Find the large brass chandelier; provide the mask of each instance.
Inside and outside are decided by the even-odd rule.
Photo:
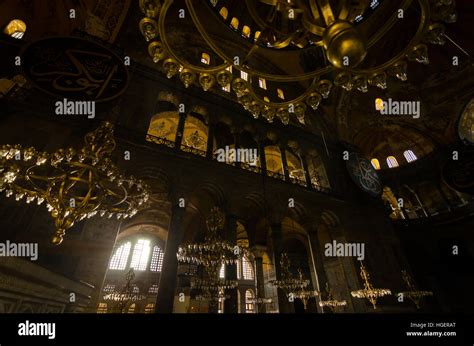
[[[329,283],[326,283],[326,291],[325,293],[326,299],[321,299],[319,302],[319,306],[324,308],[325,307],[329,307],[329,309],[333,312],[335,312],[337,307],[347,306],[347,301],[345,300],[339,300],[335,299],[332,291],[329,286]]]
[[[230,22],[231,16],[226,8],[224,12],[216,13],[221,16],[226,24],[239,34],[234,40],[242,40],[242,61],[229,53],[225,43],[216,39],[215,32],[211,34],[207,24],[209,13],[205,16],[201,10],[204,5],[201,1],[185,0],[180,11],[191,17],[193,24],[214,55],[224,62],[219,65],[208,65],[191,63],[179,54],[169,38],[166,29],[171,6],[183,2],[171,0],[140,0],[140,6],[145,16],[139,23],[140,29],[148,44],[148,52],[155,63],[159,63],[168,78],[178,75],[185,87],[195,84],[207,91],[215,87],[232,87],[239,103],[256,118],[261,116],[271,123],[276,115],[283,124],[288,124],[291,115],[304,124],[307,107],[317,109],[322,99],[328,98],[333,85],[349,90],[356,90],[366,93],[370,85],[386,90],[389,76],[403,81],[407,81],[407,62],[413,61],[423,64],[429,64],[427,43],[442,45],[446,40],[444,23],[452,23],[457,19],[453,0],[397,0],[398,4],[381,0],[360,1],[338,0],[241,0],[237,7],[252,21],[252,31],[235,22]],[[281,51],[304,51],[309,48],[319,49],[311,63],[315,66],[288,74],[271,73],[258,64],[250,64],[250,58],[266,50]],[[399,36],[413,35],[408,44],[383,62],[365,61],[370,52],[378,50],[377,45],[395,25],[400,25]],[[269,83],[297,83],[304,91],[291,99],[272,100],[259,94],[257,90],[262,79]],[[364,30],[365,19],[383,7],[393,12],[386,18],[379,20],[380,26],[375,31]],[[403,29],[403,18],[409,9],[418,12],[419,23],[415,32],[407,34]],[[209,0],[210,7],[217,12],[221,11],[226,3],[218,0]],[[241,71],[241,77],[234,77],[232,69]],[[248,78],[242,78],[242,73],[247,74]],[[362,32],[370,32],[366,38]]]
[[[374,288],[370,280],[370,276],[364,265],[361,260],[360,267],[360,275],[364,282],[364,288],[360,290],[351,291],[351,295],[356,298],[363,299],[368,299],[373,306],[373,309],[377,309],[376,308],[377,299],[392,294],[390,289],[382,288]]]
[[[417,309],[420,309],[420,302],[423,297],[432,296],[433,296],[433,292],[431,291],[427,291],[417,290],[412,278],[409,273],[405,270],[402,270],[402,278],[404,281],[406,285],[408,290],[407,291],[399,292],[398,295],[402,294],[403,297],[406,297],[412,301],[415,305]]]
[[[191,263],[203,267],[208,275],[208,278],[194,278],[191,282],[191,288],[203,292],[200,296],[203,299],[208,297],[210,301],[222,298],[221,296],[225,290],[237,288],[237,280],[228,280],[219,277],[220,268],[224,265],[230,265],[237,264],[243,255],[243,251],[238,245],[233,245],[227,241],[222,239],[219,233],[223,230],[225,220],[224,213],[217,207],[213,207],[209,216],[206,221],[207,229],[207,233],[203,242],[199,243],[186,244],[178,248],[177,257],[178,261],[184,263]]]
[[[139,210],[146,207],[149,196],[148,188],[145,183],[131,176],[125,177],[111,160],[111,154],[116,144],[113,137],[113,124],[104,121],[95,131],[88,133],[85,137],[85,144],[79,151],[73,148],[59,149],[53,153],[39,151],[32,147],[24,148],[20,145],[1,145],[0,150],[0,191],[4,191],[7,197],[13,196],[16,201],[24,200],[28,204],[36,201],[37,205],[45,204],[54,221],[56,229],[51,242],[56,245],[61,243],[66,231],[77,222],[97,215],[110,218],[114,216],[118,219],[123,219],[134,216]]]
[[[294,298],[295,296],[295,292],[303,292],[308,285],[309,285],[310,281],[305,279],[301,269],[298,267],[298,275],[296,276],[293,275],[290,270],[291,263],[286,253],[282,253],[280,259],[281,275],[281,279],[277,280],[272,280],[268,282],[276,287],[282,289],[289,297],[291,293]]]

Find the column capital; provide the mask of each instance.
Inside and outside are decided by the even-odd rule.
[[[255,245],[250,248],[251,253],[253,254],[255,258],[262,258],[264,253],[267,252],[268,249],[267,246],[261,245]]]

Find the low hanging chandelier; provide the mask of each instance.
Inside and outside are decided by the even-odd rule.
[[[72,148],[60,149],[53,153],[39,151],[32,147],[24,148],[20,145],[0,145],[0,191],[4,191],[7,197],[14,196],[16,201],[24,200],[28,204],[36,201],[37,205],[45,204],[54,221],[56,230],[52,239],[53,244],[58,245],[62,242],[65,232],[77,222],[97,215],[110,218],[114,216],[118,219],[125,219],[133,216],[140,210],[146,207],[149,197],[148,187],[143,181],[136,179],[132,176],[128,177],[123,176],[110,157],[116,145],[113,135],[113,124],[104,121],[96,130],[85,135],[85,144],[79,151]]]
[[[399,292],[398,295],[400,295],[400,294],[404,297],[406,297],[412,301],[415,305],[417,309],[420,309],[420,302],[423,297],[432,296],[433,296],[433,292],[429,291],[423,291],[417,290],[415,285],[413,282],[412,278],[406,270],[402,270],[402,278],[404,281],[407,287],[408,291]]]
[[[224,298],[222,293],[226,290],[236,288],[238,284],[237,280],[227,280],[219,277],[220,268],[224,265],[236,265],[243,255],[243,249],[236,245],[233,245],[227,241],[222,239],[220,233],[223,229],[225,220],[224,213],[217,207],[213,207],[209,216],[206,221],[207,229],[207,233],[203,242],[183,245],[178,248],[177,257],[178,261],[184,263],[191,263],[203,267],[208,274],[208,278],[203,279],[195,278],[191,280],[191,288],[204,292],[199,297],[202,299],[207,299],[213,301]]]
[[[282,252],[280,260],[281,274],[282,279],[278,280],[272,280],[268,282],[276,287],[282,289],[289,297],[291,293],[295,299],[299,297],[296,297],[297,292],[303,292],[308,285],[309,285],[310,281],[305,279],[302,272],[300,268],[298,268],[298,274],[295,278],[290,271],[290,266],[291,264],[287,254]]]
[[[131,269],[125,274],[125,283],[120,291],[117,291],[104,295],[103,300],[106,301],[112,301],[115,305],[114,311],[115,310],[119,313],[124,313],[126,308],[131,304],[144,300],[148,297],[146,295],[140,294],[135,290],[136,286],[132,283],[135,278],[135,273],[133,268],[129,268]]]
[[[443,46],[447,37],[444,23],[454,23],[457,18],[453,0],[399,0],[396,7],[390,2],[382,0],[363,1],[293,0],[243,0],[233,6],[218,0],[209,0],[209,7],[223,20],[223,24],[236,32],[235,41],[240,44],[240,59],[236,59],[229,51],[225,41],[216,40],[216,32],[209,31],[209,10],[205,16],[202,9],[206,1],[185,0],[180,11],[191,18],[194,26],[211,51],[223,63],[214,65],[190,62],[179,54],[173,45],[166,30],[168,17],[178,11],[173,5],[182,3],[174,0],[140,0],[140,7],[145,16],[139,23],[140,30],[148,44],[148,52],[154,63],[161,64],[162,70],[169,79],[177,75],[186,88],[195,84],[207,91],[215,87],[232,88],[240,104],[256,118],[261,116],[271,123],[276,115],[283,124],[288,124],[292,115],[303,125],[308,106],[316,110],[322,100],[328,98],[333,86],[341,87],[347,91],[356,90],[365,93],[370,85],[386,90],[390,76],[402,81],[407,81],[407,66],[409,61],[425,64],[429,63],[427,43]],[[404,26],[403,19],[409,10],[418,12],[419,22],[415,32],[403,34],[412,37],[406,45],[385,61],[377,62],[366,58],[371,52],[381,50],[375,45],[381,40],[397,25]],[[304,61],[304,54],[311,56],[311,67],[288,74],[271,73],[261,64],[251,63],[250,59],[259,54],[264,57],[269,56],[264,51],[297,52],[299,61]],[[291,99],[272,99],[262,96],[258,88],[267,83],[297,83],[305,90]],[[362,33],[370,31],[364,26],[368,18],[381,12],[380,27],[366,36]],[[252,27],[239,25],[238,17],[233,17],[224,4],[238,11]],[[241,76],[237,78],[232,74],[232,69],[241,71]],[[242,77],[243,72],[248,78]]]
[[[376,308],[377,299],[392,294],[390,289],[380,288],[374,288],[370,280],[370,276],[364,265],[361,260],[360,267],[360,275],[364,282],[364,289],[359,290],[355,291],[351,291],[351,295],[356,298],[363,299],[368,299],[371,303],[373,305],[373,309],[377,309]]]
[[[337,307],[347,306],[347,301],[345,300],[338,300],[334,298],[333,293],[329,286],[329,283],[326,283],[326,299],[321,299],[319,302],[319,306],[322,307],[329,307],[333,313]]]

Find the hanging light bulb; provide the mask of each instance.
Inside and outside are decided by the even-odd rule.
[[[407,81],[407,63],[404,61],[399,61],[392,66],[388,69],[388,73],[393,76],[402,81]]]
[[[306,101],[309,106],[314,110],[316,110],[319,106],[322,99],[322,95],[317,92],[313,92],[307,97]]]
[[[346,72],[340,72],[336,77],[334,82],[336,86],[340,86],[341,87],[347,91],[351,91],[353,86],[352,79],[350,74]]]
[[[169,58],[165,60],[163,64],[163,67],[166,73],[167,78],[169,79],[176,75],[177,74],[179,70],[179,66],[177,62],[173,58]]]
[[[152,58],[154,63],[157,63],[165,57],[166,55],[164,48],[161,42],[158,41],[154,41],[149,44],[148,49],[149,54]]]
[[[215,82],[215,78],[211,74],[205,73],[201,73],[199,77],[199,82],[204,91],[207,91],[213,86]]]
[[[279,119],[280,119],[283,124],[287,125],[289,122],[289,112],[287,108],[282,108],[284,107],[277,109],[277,115]]]
[[[387,87],[387,80],[386,82],[387,77],[385,72],[381,72],[373,74],[369,80],[369,84],[373,85],[381,89],[385,90]]]
[[[324,79],[325,80],[320,80],[318,83],[317,88],[316,88],[323,98],[326,99],[329,97],[330,92],[332,88],[332,82]]]
[[[217,81],[221,87],[224,87],[228,85],[232,80],[232,74],[230,71],[226,70],[221,70],[217,75]]]
[[[367,77],[362,75],[358,75],[354,77],[353,82],[354,87],[358,90],[364,93],[368,92],[368,84]]]
[[[424,44],[420,44],[416,46],[412,49],[412,51],[406,56],[409,60],[418,62],[426,65],[429,64],[428,51],[428,47]]]

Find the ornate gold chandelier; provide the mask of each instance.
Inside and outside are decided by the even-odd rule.
[[[398,294],[402,294],[405,297],[409,298],[415,305],[418,310],[420,307],[420,302],[423,297],[429,296],[433,296],[433,292],[429,291],[423,291],[417,290],[415,286],[411,277],[406,270],[402,270],[402,277],[408,289],[408,291],[399,292]]]
[[[310,281],[305,279],[302,272],[300,268],[298,268],[298,273],[297,278],[293,276],[289,269],[291,264],[287,254],[283,252],[280,259],[281,272],[282,280],[272,280],[268,282],[278,288],[282,289],[288,296],[292,293],[295,298],[295,292],[303,292],[305,288],[309,285]]]
[[[304,123],[307,105],[316,110],[323,98],[328,98],[333,85],[343,88],[348,91],[356,89],[365,93],[370,85],[383,89],[387,88],[388,76],[407,81],[407,61],[429,64],[427,43],[443,45],[446,37],[444,24],[456,21],[454,0],[400,0],[398,8],[390,7],[393,11],[389,18],[384,18],[383,24],[366,38],[361,32],[366,18],[382,4],[383,0],[359,1],[340,0],[331,2],[327,0],[251,0],[241,1],[245,13],[256,28],[251,36],[249,26],[240,27],[237,21],[228,22],[228,10],[217,0],[209,0],[211,8],[217,11],[226,9],[219,14],[230,27],[240,35],[236,39],[246,39],[248,44],[242,44],[242,61],[236,59],[226,50],[225,43],[214,38],[205,22],[208,18],[199,14],[203,3],[190,0],[186,0],[182,11],[191,16],[194,25],[205,43],[223,63],[219,65],[208,66],[197,63],[191,63],[177,53],[166,33],[168,12],[175,0],[140,0],[140,6],[145,16],[139,23],[140,29],[148,44],[148,52],[154,62],[162,64],[163,71],[169,79],[177,75],[186,88],[197,83],[205,92],[216,86],[223,88],[231,86],[237,97],[238,102],[257,119],[260,115],[271,123],[276,115],[282,123],[288,124],[292,114],[300,123]],[[250,58],[266,50],[286,51],[290,50],[302,52],[308,48],[319,48],[322,52],[320,57],[315,59],[315,67],[297,73],[285,74],[270,73],[259,65],[249,63]],[[395,25],[402,25],[405,12],[412,8],[419,13],[419,25],[407,45],[386,61],[380,63],[368,62],[365,58]],[[298,83],[305,91],[290,100],[271,100],[255,91],[262,80],[272,83]],[[241,70],[241,77],[235,79],[231,69]],[[249,77],[242,78],[242,72]]]
[[[327,299],[321,299],[319,302],[319,306],[322,307],[329,307],[333,313],[334,312],[336,307],[346,306],[348,301],[344,300],[339,300],[335,299],[331,290],[328,283],[326,283],[326,295]]]
[[[118,219],[132,217],[141,209],[146,207],[149,196],[148,188],[144,182],[136,179],[132,176],[128,177],[123,176],[110,158],[112,152],[116,146],[113,136],[113,124],[104,121],[99,128],[85,136],[85,146],[79,150],[72,148],[60,149],[53,153],[39,151],[32,147],[24,148],[19,145],[1,145],[0,150],[0,191],[4,191],[7,197],[14,196],[16,201],[24,200],[28,204],[35,201],[38,205],[45,204],[53,219],[56,227],[56,231],[51,242],[56,245],[61,243],[66,231],[77,222],[97,215],[110,218],[114,216]]]
[[[361,260],[360,267],[360,274],[364,282],[364,289],[359,290],[355,291],[351,291],[351,295],[356,298],[363,299],[368,299],[372,304],[374,309],[376,309],[376,303],[378,298],[388,295],[392,294],[390,289],[380,288],[374,288],[370,281],[370,276]]]
[[[209,216],[206,221],[207,227],[207,234],[203,243],[199,243],[187,244],[179,247],[177,254],[178,261],[184,263],[192,263],[203,267],[208,274],[208,278],[204,279],[195,278],[191,282],[191,288],[202,291],[201,298],[209,298],[210,301],[215,300],[223,294],[224,290],[232,289],[237,287],[237,280],[227,280],[219,278],[219,271],[223,265],[228,265],[237,264],[243,255],[243,251],[239,246],[230,244],[229,242],[222,239],[219,233],[223,229],[225,220],[224,213],[217,207],[213,207]]]

